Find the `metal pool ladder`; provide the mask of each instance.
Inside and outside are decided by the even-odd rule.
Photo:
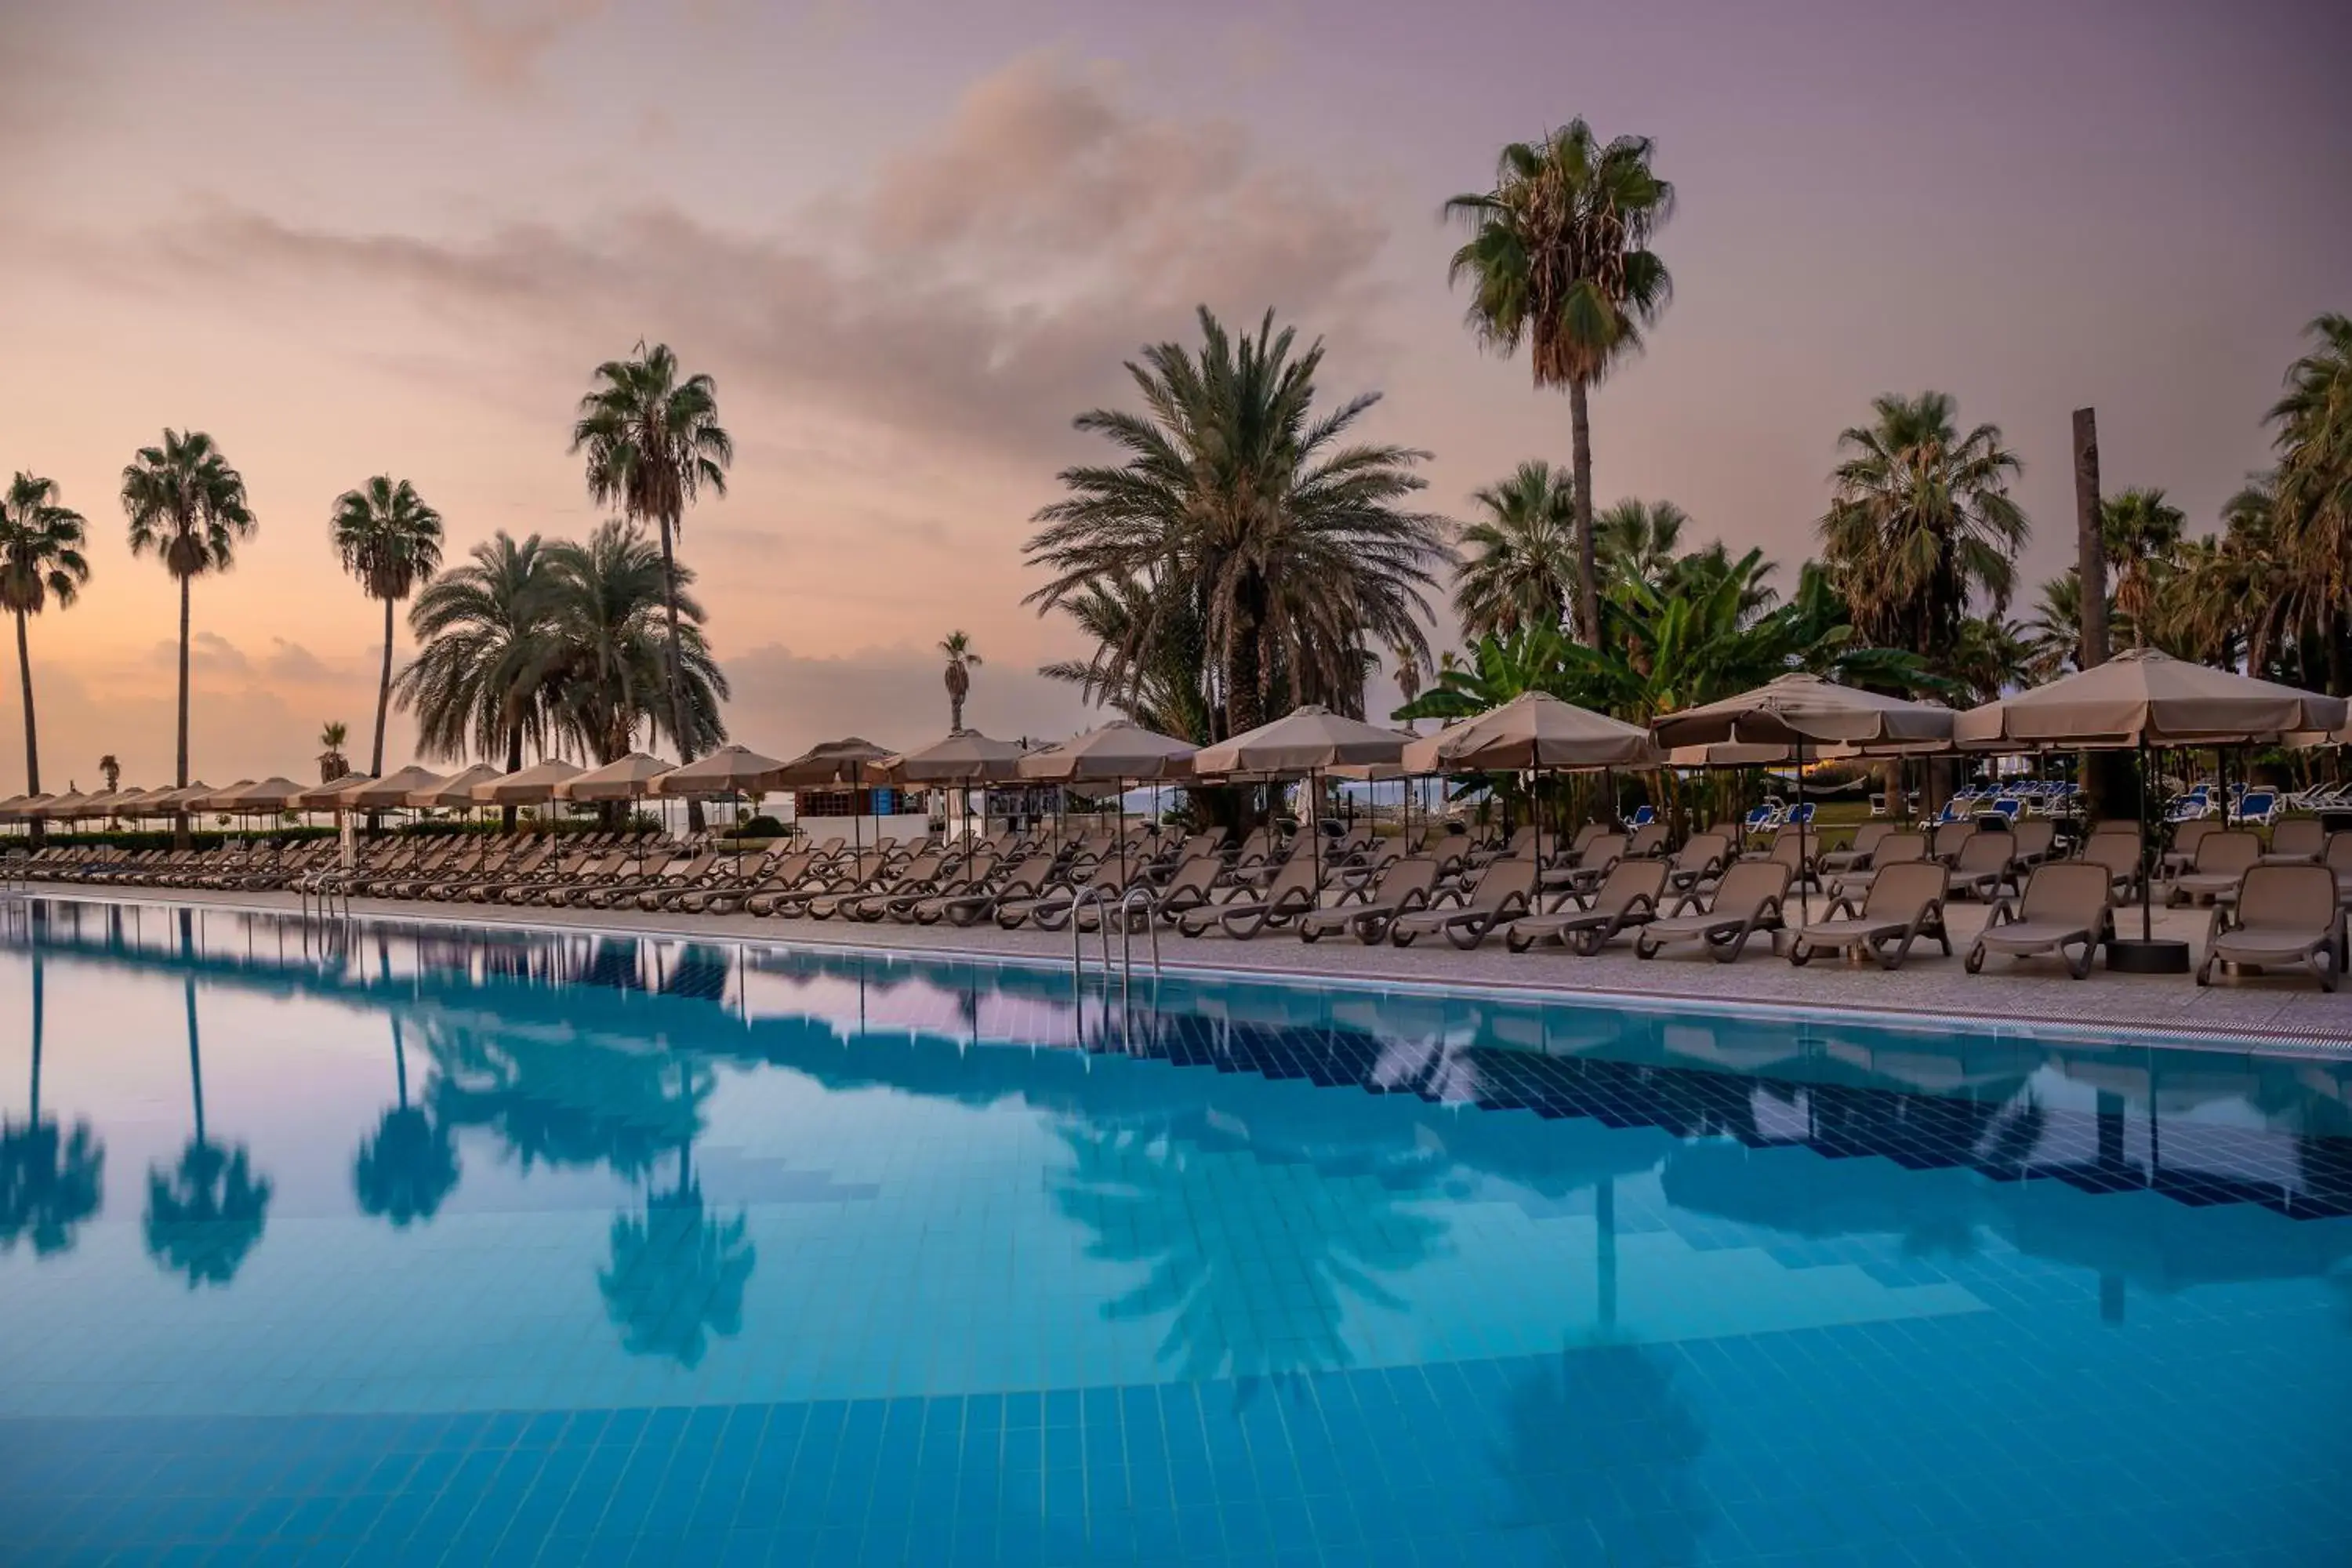
[[[1124,984],[1131,985],[1133,974],[1133,942],[1135,923],[1129,917],[1139,907],[1144,911],[1143,927],[1149,937],[1152,975],[1156,979],[1163,973],[1158,926],[1152,916],[1152,895],[1147,888],[1131,888],[1114,903],[1110,894],[1099,886],[1089,886],[1074,900],[1070,916],[1073,937],[1073,990],[1082,983],[1084,970],[1083,931],[1078,917],[1081,910],[1090,906],[1097,910],[1102,970],[1107,981],[1112,972],[1109,927],[1115,916],[1120,930],[1120,973]]]

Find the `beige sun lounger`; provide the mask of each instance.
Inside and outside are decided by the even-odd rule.
[[[1682,892],[1718,879],[1734,858],[1734,847],[1728,836],[1716,831],[1692,835],[1668,863],[1668,885],[1675,891]]]
[[[2219,901],[2234,895],[2246,870],[2261,861],[2264,849],[2260,836],[2246,828],[2207,832],[2198,841],[2191,868],[2175,876],[2168,892],[2167,904],[2195,903],[2199,899]]]
[[[1952,951],[1943,917],[1949,872],[1931,860],[1883,865],[1876,871],[1858,916],[1806,924],[1790,933],[1787,952],[1792,965],[1803,966],[1819,951],[1833,951],[1849,955],[1870,954],[1885,971],[1899,968],[1914,942],[1924,935],[1935,939],[1948,956]]]
[[[1199,938],[1213,925],[1235,939],[1249,940],[1268,925],[1286,925],[1318,908],[1321,890],[1313,857],[1295,854],[1281,868],[1263,894],[1248,894],[1222,902],[1203,904],[1181,914],[1175,927],[1186,938]]]
[[[2065,962],[2073,979],[2085,978],[2099,947],[2113,939],[2112,883],[2108,868],[2092,861],[2051,861],[2033,868],[2020,897],[1997,902],[1989,914],[1988,922],[1963,961],[1968,973],[1979,973],[1989,953],[1999,952],[2020,958],[2054,953]]]
[[[1396,919],[1428,906],[1434,893],[1440,866],[1435,859],[1423,857],[1391,861],[1374,882],[1360,892],[1344,892],[1336,905],[1310,911],[1300,918],[1298,928],[1302,941],[1310,944],[1324,935],[1347,931],[1364,945],[1375,945],[1384,941]]]
[[[1670,915],[1650,921],[1636,936],[1636,957],[1650,960],[1666,946],[1687,942],[1700,942],[1718,963],[1735,963],[1750,937],[1759,931],[1779,931],[1783,926],[1783,904],[1790,879],[1790,867],[1774,860],[1744,861],[1727,868],[1701,912],[1686,912],[1701,899],[1698,893],[1686,894]]]
[[[2263,857],[2264,863],[2319,863],[2326,851],[2328,836],[2323,822],[2315,817],[2291,817],[2279,820],[2272,826],[2270,845]]]
[[[2318,865],[2255,865],[2245,871],[2232,909],[2216,908],[2196,976],[2198,985],[2208,985],[2218,963],[2253,967],[2299,963],[2310,968],[2326,992],[2335,992],[2341,978],[2346,953],[2346,920],[2334,872]]]
[[[1524,952],[1538,943],[1556,940],[1580,955],[1592,956],[1625,930],[1654,919],[1665,889],[1668,866],[1655,858],[1628,858],[1619,861],[1601,883],[1585,908],[1520,917],[1505,931],[1506,944],[1514,952]]]
[[[1422,934],[1443,933],[1455,947],[1466,951],[1477,947],[1490,931],[1530,910],[1535,895],[1538,869],[1532,858],[1493,861],[1471,889],[1446,889],[1433,896],[1431,906],[1397,918],[1391,926],[1390,940],[1396,946],[1409,946]]]
[[[1554,893],[1580,900],[1594,889],[1628,853],[1631,841],[1625,835],[1603,832],[1586,840],[1571,865],[1539,873],[1538,888],[1546,894]]]
[[[1832,900],[1830,912],[1833,914],[1841,906],[1852,910],[1856,898],[1866,895],[1881,870],[1894,866],[1930,861],[1931,841],[1927,834],[1916,832],[1896,832],[1879,839],[1868,867],[1829,878],[1824,887]]]
[[[1817,857],[1817,863],[1824,873],[1834,874],[1857,871],[1867,868],[1871,863],[1877,845],[1895,831],[1894,824],[1884,822],[1865,822],[1856,828],[1853,839],[1848,847],[1822,853]]]
[[[1949,889],[1950,896],[1967,895],[1990,903],[2004,896],[2004,890],[2014,891],[2017,870],[2013,846],[2007,831],[1985,830],[1972,835],[1963,845],[1952,867]]]

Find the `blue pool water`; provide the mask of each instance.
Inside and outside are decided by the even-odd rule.
[[[1193,979],[1073,997],[1066,971],[414,924],[318,929],[271,917],[50,901],[0,912],[0,1562],[1464,1564],[2322,1564],[2352,1561],[2352,1061],[1796,1018]]]

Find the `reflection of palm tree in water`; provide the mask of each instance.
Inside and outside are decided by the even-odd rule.
[[[716,1085],[709,1065],[650,1047],[634,1048],[597,1032],[551,1031],[522,1026],[476,1030],[428,1014],[422,1017],[425,1044],[436,1068],[429,1096],[437,1122],[446,1127],[480,1126],[491,1129],[527,1172],[539,1163],[572,1170],[604,1165],[626,1180],[643,1179],[663,1156],[699,1132],[701,1104]]]
[[[1492,1522],[1505,1529],[1587,1522],[1605,1550],[1593,1560],[1688,1562],[1707,1514],[1689,1472],[1707,1440],[1696,1411],[1675,1385],[1664,1358],[1640,1345],[1605,1344],[1564,1350],[1557,1359],[1539,1362],[1516,1384],[1509,1396],[1507,1445],[1493,1455],[1496,1468],[1517,1496],[1512,1513]],[[1638,1514],[1629,1510],[1616,1481],[1635,1474],[1651,1489]]]
[[[709,1333],[732,1338],[741,1329],[743,1295],[756,1261],[756,1252],[746,1238],[747,1219],[740,1211],[730,1221],[708,1215],[699,1184],[692,1171],[690,1138],[677,1147],[677,1184],[669,1194],[648,1193],[645,1213],[616,1215],[611,1228],[612,1265],[597,1276],[610,1319],[621,1331],[623,1349],[634,1355],[667,1355],[687,1368],[698,1365],[707,1351]]]
[[[1407,1272],[1433,1255],[1446,1227],[1442,1220],[1400,1205],[1434,1186],[1435,1163],[1428,1159],[1381,1160],[1341,1170],[1312,1165],[1324,1177],[1312,1201],[1288,1208],[1281,1217],[1281,1237],[1291,1256],[1275,1260],[1288,1311],[1271,1315],[1253,1237],[1229,1220],[1233,1162],[1276,1164],[1281,1158],[1209,1130],[1107,1130],[1074,1122],[1060,1129],[1076,1161],[1055,1192],[1062,1213],[1096,1231],[1088,1257],[1152,1266],[1146,1280],[1100,1309],[1113,1321],[1172,1315],[1158,1357],[1183,1379],[1281,1377],[1351,1363],[1340,1331],[1350,1297],[1400,1311],[1407,1307],[1378,1278]]]
[[[0,1118],[0,1255],[10,1251],[27,1236],[37,1255],[48,1256],[72,1247],[75,1226],[97,1215],[101,1205],[104,1149],[86,1121],[78,1118],[70,1133],[62,1133],[58,1121],[42,1118],[40,1098],[44,1035],[44,979],[42,960],[37,952],[31,958],[31,1097],[28,1120],[22,1123]]]
[[[391,1019],[397,1085],[397,1106],[384,1112],[373,1136],[363,1140],[353,1163],[353,1185],[362,1210],[403,1228],[415,1220],[431,1218],[459,1180],[459,1166],[448,1125],[410,1104],[401,1019],[394,1014]]]
[[[151,1255],[170,1270],[186,1274],[191,1289],[203,1283],[227,1285],[262,1235],[272,1188],[268,1178],[255,1173],[242,1144],[224,1149],[210,1143],[205,1130],[194,983],[193,974],[184,979],[195,1130],[174,1171],[151,1166],[144,1241]]]

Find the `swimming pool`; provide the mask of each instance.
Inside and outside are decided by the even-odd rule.
[[[1066,969],[393,922],[320,928],[270,916],[54,900],[0,910],[0,1560],[1019,1563],[2334,1563],[2352,1560],[2352,1060],[1851,1021],[1195,977],[1073,994]]]

